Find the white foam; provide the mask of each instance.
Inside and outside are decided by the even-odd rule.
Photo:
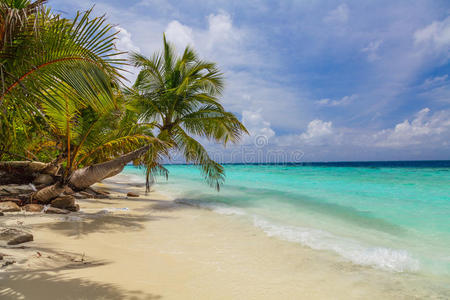
[[[409,271],[417,271],[419,268],[419,263],[406,250],[399,250],[382,247],[377,247],[365,246],[353,240],[339,237],[325,231],[314,229],[274,224],[254,215],[253,222],[255,226],[262,229],[267,235],[277,237],[287,241],[300,243],[314,249],[323,250],[330,250],[335,252],[354,263],[361,265],[366,265],[386,270],[398,272]]]
[[[182,199],[180,200],[176,200],[177,203],[181,203],[189,205],[203,208],[208,209],[220,214],[227,215],[246,215],[247,213],[242,209],[235,207],[229,206],[225,204],[217,203],[200,202],[193,200],[186,199]]]
[[[253,224],[264,231],[267,235],[279,238],[284,240],[301,244],[317,250],[330,250],[334,252],[356,264],[370,266],[377,268],[396,272],[415,271],[419,270],[419,262],[410,255],[407,251],[382,247],[375,247],[363,244],[357,241],[350,239],[336,236],[326,231],[310,228],[276,224],[256,215],[250,215],[253,218]],[[194,200],[178,200],[177,202],[208,209],[220,214],[227,215],[236,215],[241,216],[249,214],[243,209],[220,203],[199,202]]]

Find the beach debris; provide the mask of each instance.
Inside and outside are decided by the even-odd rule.
[[[20,207],[14,202],[10,201],[5,201],[7,202],[0,202],[0,212],[16,212],[20,211]]]
[[[44,206],[39,204],[28,204],[23,207],[23,209],[27,212],[42,212],[44,210]]]
[[[25,231],[14,228],[5,228],[1,230],[0,231],[0,240],[6,242],[7,245],[15,245],[31,241],[33,241],[33,236],[32,234]]]
[[[0,216],[4,216],[4,213],[2,212],[0,212]]]
[[[58,197],[51,201],[51,206],[56,208],[65,209],[69,207],[75,207],[75,199],[73,196],[69,195],[62,195]]]
[[[127,195],[127,197],[139,197],[139,195],[133,192],[128,192]]]
[[[50,214],[66,214],[70,213],[70,211],[65,209],[61,209],[49,206],[45,206],[44,209],[45,213]]]

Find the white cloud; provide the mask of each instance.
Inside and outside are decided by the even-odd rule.
[[[450,43],[450,17],[448,17],[442,21],[436,21],[425,27],[416,31],[414,34],[415,44],[422,46],[426,50],[434,52],[438,54],[443,53],[447,59],[450,55],[449,51]]]
[[[226,68],[231,69],[235,67],[246,67],[261,66],[266,63],[259,55],[250,49],[250,45],[258,38],[251,34],[248,29],[236,27],[233,24],[231,16],[226,11],[221,11],[216,14],[210,14],[207,18],[207,28],[193,27],[181,23],[177,20],[172,20],[165,29],[167,39],[175,44],[178,50],[181,51],[188,45],[195,46],[195,48],[200,54],[202,58],[215,61]]]
[[[345,4],[340,4],[338,7],[331,11],[325,16],[324,21],[328,23],[334,23],[332,22],[339,23],[345,23],[348,21],[349,15],[349,10],[348,6],[344,3]]]
[[[356,147],[370,148],[374,147],[396,149],[432,149],[446,147],[450,146],[450,111],[439,111],[434,113],[428,108],[424,108],[414,115],[411,121],[405,120],[397,124],[392,128],[385,129],[378,131],[371,131],[363,128],[359,129],[335,128],[332,122],[315,119],[308,124],[306,131],[298,135],[288,135],[275,137],[275,145],[286,147],[286,146],[299,147],[306,150],[312,151],[310,147],[314,149],[322,148],[323,151],[327,146],[340,147],[345,147],[349,149]]]
[[[271,138],[275,136],[275,131],[271,127],[270,122],[266,121],[261,114],[261,111],[254,111],[244,110],[242,113],[242,122],[246,127],[249,132],[249,136],[245,137],[243,142],[246,144],[262,142],[265,143]],[[259,141],[257,140],[263,138]]]
[[[119,32],[117,36],[118,38],[116,42],[116,47],[121,51],[129,51],[140,52],[140,48],[132,41],[131,33],[125,29],[119,26],[116,26],[116,28]]]
[[[179,51],[180,50],[187,46],[195,47],[195,46],[192,28],[186,26],[175,20],[169,23],[165,31],[167,40],[175,44]]]
[[[379,48],[382,43],[382,40],[375,40],[377,41],[372,41],[368,44],[369,45],[361,50],[361,51],[367,53],[369,62],[372,62],[378,59],[379,59],[378,53],[377,53]]]
[[[327,122],[317,119],[315,119],[308,124],[306,132],[302,133],[300,136],[301,141],[307,144],[314,145],[318,145],[326,143],[333,134],[332,121]]]
[[[383,130],[377,133],[373,136],[375,140],[375,145],[382,147],[404,147],[414,145],[435,146],[446,145],[450,139],[450,111],[441,111],[430,115],[430,108],[424,108],[417,113],[412,121],[406,120],[398,124],[392,129]]]
[[[433,78],[428,78],[424,81],[423,86],[423,87],[427,88],[437,86],[435,85],[440,85],[446,82],[448,77],[448,76],[446,73],[445,75],[432,77]]]
[[[343,106],[347,105],[351,103],[356,99],[358,98],[358,95],[354,94],[350,96],[345,96],[338,100],[334,100],[327,98],[316,101],[316,103],[322,106]]]
[[[382,145],[386,149],[375,148],[381,154],[390,151],[397,153],[398,146],[389,146],[389,135],[414,129],[420,132],[420,126],[413,124],[416,117],[410,117],[403,126],[388,128],[381,123],[396,117],[409,102],[424,101],[435,113],[427,112],[422,126],[440,114],[434,108],[447,108],[446,104],[450,102],[450,81],[445,75],[427,79],[417,87],[416,83],[425,74],[430,74],[437,65],[442,65],[442,57],[448,57],[449,40],[448,35],[449,19],[436,19],[442,12],[436,11],[436,6],[425,1],[412,6],[387,1],[380,4],[353,5],[328,3],[324,5],[309,1],[282,2],[272,6],[253,1],[240,3],[238,8],[246,14],[232,15],[237,6],[227,1],[198,3],[199,9],[191,9],[192,3],[157,0],[141,0],[136,4],[113,3],[109,1],[98,0],[95,11],[101,14],[107,12],[109,20],[128,30],[129,36],[124,35],[121,42],[128,50],[139,44],[140,52],[149,56],[160,49],[164,31],[180,51],[188,44],[193,45],[202,59],[216,61],[225,75],[226,81],[223,103],[227,110],[235,112],[247,111],[260,116],[259,125],[253,125],[252,132],[271,137],[270,144],[277,147],[283,140],[283,146],[310,149],[309,154],[330,150],[325,159],[337,159],[337,145],[346,150],[339,152],[351,159],[364,155],[353,149],[365,146]],[[415,139],[424,145],[415,149],[442,145],[450,137],[444,133],[436,134],[436,128]],[[322,127],[331,130],[332,134],[324,135],[314,143],[314,129],[298,132],[299,128],[306,128],[311,119],[322,119]],[[320,67],[311,72],[308,66],[325,62],[330,62],[330,70],[342,72],[342,77]],[[322,107],[342,108],[339,115],[331,115],[324,109],[317,115],[317,103]],[[369,68],[362,68],[352,63],[362,56],[373,62]],[[93,5],[91,0],[69,3],[82,9]],[[410,99],[405,99],[409,92],[423,93]],[[255,17],[266,18],[264,25],[254,21]],[[329,97],[318,101],[313,92]],[[429,103],[430,99],[438,99],[442,103]],[[403,153],[415,147],[405,146]],[[360,95],[355,102],[352,92]],[[298,63],[298,73],[294,70]],[[349,95],[340,98],[336,95]],[[249,125],[252,118],[247,117]]]
[[[427,100],[436,101],[443,103],[450,103],[450,82],[447,74],[444,75],[432,77],[425,80],[421,87],[424,91],[420,94]]]
[[[121,26],[116,26],[116,28],[119,32],[117,36],[116,44],[116,48],[120,51],[130,52],[121,56],[120,58],[127,59],[129,53],[132,52],[140,52],[140,48],[136,45],[132,39],[131,33],[124,28],[120,27]],[[139,71],[132,66],[121,66],[128,72],[121,72],[123,76],[124,76],[128,79],[130,83],[134,82],[136,78]]]

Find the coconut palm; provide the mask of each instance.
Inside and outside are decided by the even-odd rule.
[[[59,98],[67,108],[62,115],[54,106],[44,105],[43,109],[49,128],[42,132],[42,138],[36,143],[31,143],[28,150],[32,153],[57,150],[58,155],[56,161],[60,160],[64,164],[54,163],[56,165],[64,167],[62,171],[54,173],[62,178],[55,184],[39,191],[34,195],[34,199],[44,202],[58,195],[68,186],[75,191],[82,190],[97,182],[120,173],[126,164],[133,161],[139,164],[139,158],[151,149],[163,154],[166,145],[153,136],[153,124],[138,122],[138,114],[127,109],[123,98],[118,95],[116,101],[116,107],[108,111],[98,112],[88,106],[76,106],[65,95]]]
[[[119,52],[115,50],[114,42],[117,34],[112,25],[106,24],[104,18],[90,18],[91,11],[77,14],[74,20],[67,20],[53,14],[43,6],[45,0],[39,0],[32,2],[25,0],[0,1],[0,109],[2,113],[0,119],[1,134],[0,145],[0,157],[4,156],[5,152],[20,152],[21,145],[16,142],[15,130],[18,126],[26,135],[26,122],[38,118],[41,113],[40,109],[43,104],[50,105],[63,112],[65,108],[53,95],[58,94],[75,95],[71,98],[79,104],[88,103],[97,110],[106,110],[114,106],[113,87],[120,80],[119,69],[124,60],[116,58]],[[104,97],[97,97],[100,93]]]
[[[42,162],[0,162],[0,177],[7,182],[11,179],[19,181],[21,175],[27,180],[33,179],[40,171],[52,175],[56,182],[36,192],[33,198],[45,203],[58,195],[68,186],[75,190],[79,190],[120,172],[126,164],[132,161],[137,162],[150,151],[162,154],[161,145],[152,135],[152,124],[137,122],[137,114],[126,109],[126,104],[115,92],[121,78],[119,72],[124,60],[116,58],[120,53],[115,48],[114,42],[117,34],[112,25],[105,23],[104,17],[90,18],[91,10],[77,14],[74,20],[62,19],[44,7],[45,1],[10,0],[0,2],[0,74],[1,80],[0,103],[1,116],[0,156],[2,160],[14,157],[38,159]]]
[[[156,53],[150,58],[134,52],[130,59],[134,66],[140,68],[140,72],[132,88],[127,91],[127,95],[131,98],[136,109],[141,112],[140,117],[141,121],[154,122],[159,131],[158,138],[171,144],[173,148],[181,152],[187,162],[199,165],[205,178],[210,185],[218,189],[224,180],[224,172],[223,167],[212,159],[197,138],[204,138],[208,140],[225,144],[238,141],[242,133],[247,133],[246,129],[232,113],[225,111],[219,100],[223,87],[223,76],[218,69],[215,63],[200,60],[195,52],[187,46],[181,56],[176,56],[174,47],[168,43],[164,35],[163,42],[164,48],[162,53]],[[150,159],[147,163],[147,182],[155,163],[155,159]]]

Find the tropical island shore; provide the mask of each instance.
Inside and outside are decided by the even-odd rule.
[[[92,199],[78,200],[82,210],[66,215],[57,215],[22,213],[7,213],[2,218],[3,226],[16,226],[33,231],[34,241],[16,246],[2,247],[1,252],[14,258],[15,263],[2,267],[0,275],[0,298],[5,299],[268,299],[296,299],[300,298],[329,299],[406,299],[439,298],[440,292],[425,286],[421,277],[406,273],[392,273],[359,266],[341,260],[331,253],[313,250],[296,244],[269,237],[237,216],[226,216],[178,202],[154,191],[145,196],[144,187],[128,184],[126,175],[118,175],[94,187],[99,190],[107,190],[111,193],[109,199]],[[129,191],[140,194],[139,198],[125,197]]]

